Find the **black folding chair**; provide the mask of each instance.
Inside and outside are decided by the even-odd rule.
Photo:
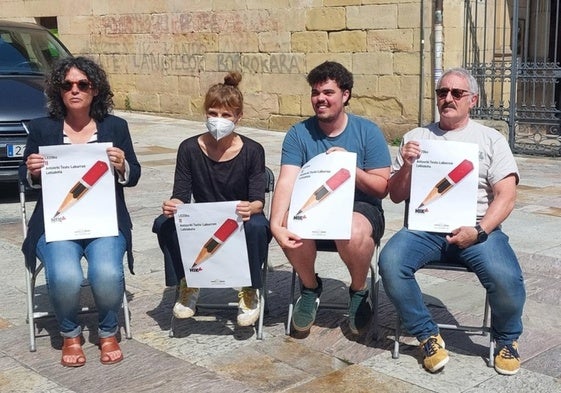
[[[374,254],[370,264],[370,293],[369,293],[372,306],[372,317],[371,324],[373,325],[374,333],[374,339],[376,339],[378,335],[378,299],[379,285],[378,262],[379,251],[380,245],[376,245]],[[290,336],[291,330],[291,324],[293,311],[296,299],[296,280],[297,276],[296,271],[292,269],[291,285],[289,295],[289,304],[287,321],[285,329],[285,334]],[[321,242],[316,242],[317,250],[321,252],[337,252],[337,251],[334,241],[319,241]],[[348,310],[348,302],[344,303],[337,303],[321,302],[320,300],[319,309],[344,310]]]
[[[260,304],[260,313],[257,326],[257,333],[256,337],[259,341],[263,339],[263,325],[264,313],[268,311],[267,298],[267,275],[269,267],[268,255],[262,269],[262,288],[259,292]],[[271,211],[271,203],[274,191],[275,183],[275,177],[273,171],[269,168],[265,166],[266,185],[265,196],[266,194],[265,206],[266,216],[269,220]],[[226,303],[197,303],[196,307],[199,308],[213,309],[238,308],[238,302],[228,302]],[[173,337],[175,334],[175,317],[172,312],[169,337]],[[176,290],[176,299],[178,294],[178,287]]]
[[[483,318],[481,325],[476,326],[456,324],[449,324],[439,323],[437,324],[440,329],[449,330],[455,330],[478,334],[485,336],[489,335],[489,357],[488,366],[493,368],[494,362],[494,354],[495,344],[491,333],[490,314],[490,308],[488,296],[485,295]],[[474,272],[464,265],[459,262],[454,261],[447,263],[443,263],[439,261],[433,261],[424,266],[422,269],[427,269],[455,271],[474,274]],[[394,345],[392,354],[392,358],[396,359],[399,358],[399,350],[400,344],[399,340],[401,333],[401,321],[398,317],[395,328]]]

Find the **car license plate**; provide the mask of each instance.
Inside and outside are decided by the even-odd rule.
[[[22,157],[25,149],[25,145],[23,144],[7,144],[7,156],[10,157]]]

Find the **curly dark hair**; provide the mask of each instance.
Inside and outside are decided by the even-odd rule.
[[[91,59],[81,56],[77,57],[67,57],[57,61],[53,66],[52,70],[46,77],[45,93],[47,97],[47,108],[50,116],[58,119],[62,119],[66,116],[67,111],[62,98],[61,87],[70,68],[76,68],[86,75],[93,89],[97,90],[97,94],[93,99],[90,109],[90,116],[95,120],[100,121],[107,116],[114,106],[113,95],[105,72],[101,66]]]
[[[337,62],[329,61],[325,61],[325,62],[317,66],[308,73],[307,80],[310,86],[314,86],[315,84],[324,82],[328,80],[332,80],[336,82],[339,88],[343,91],[348,90],[349,92],[349,97],[344,105],[347,106],[351,98],[353,85],[353,76],[351,72],[346,69],[343,65]]]
[[[224,78],[224,83],[219,83],[212,85],[206,93],[203,107],[205,112],[212,107],[221,107],[231,109],[233,110],[235,115],[238,116],[243,113],[243,95],[239,89],[238,86],[242,79],[242,75],[237,71],[230,71]]]

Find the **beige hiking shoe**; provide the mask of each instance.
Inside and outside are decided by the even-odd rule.
[[[251,326],[256,322],[259,317],[260,313],[259,290],[248,287],[243,287],[238,294],[239,300],[237,322],[238,326]]]
[[[184,277],[180,280],[179,291],[178,297],[175,304],[173,308],[173,314],[175,318],[182,319],[188,318],[192,317],[195,313],[196,309],[196,304],[199,296],[200,290],[199,288],[189,288]]]

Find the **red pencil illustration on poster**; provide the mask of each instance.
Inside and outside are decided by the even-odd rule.
[[[107,143],[46,146],[39,147],[39,153],[43,155],[45,163],[41,173],[41,187],[43,198],[46,241],[81,239],[99,237],[114,236],[118,235],[118,229],[116,209],[115,182],[106,151],[113,144]]]
[[[57,210],[53,218],[55,218],[72,206],[84,196],[97,182],[108,170],[108,166],[106,162],[98,160],[76,183],[69,191],[65,198]]]
[[[470,160],[464,159],[461,163],[456,166],[453,170],[449,172],[447,176],[441,179],[428,193],[416,210],[417,212],[430,203],[436,200],[452,189],[455,185],[467,176],[474,168],[473,164]]]
[[[219,227],[209,240],[207,241],[198,254],[191,268],[191,270],[199,265],[205,261],[217,252],[225,241],[233,234],[236,229],[238,229],[238,224],[236,220],[230,218],[225,220],[223,224]]]
[[[471,226],[475,225],[477,214],[477,187],[479,167],[479,154],[478,145],[471,143],[446,141],[420,140],[421,155],[414,163],[412,168],[411,193],[408,209],[408,229],[447,233],[461,226]]]
[[[300,216],[304,212],[308,210],[316,205],[332,194],[335,190],[351,177],[349,170],[345,168],[341,168],[334,174],[330,178],[326,180],[324,184],[319,187],[309,198],[305,203],[299,210],[296,216]]]
[[[302,238],[315,239],[350,239],[350,234],[355,187],[356,167],[356,153],[337,151],[328,154],[324,153],[314,157],[302,167],[294,185],[288,217],[288,229]]]
[[[242,219],[236,212],[236,207],[240,201],[229,201],[227,202],[199,203],[191,203],[178,205],[174,218],[182,261],[187,283],[190,287],[207,288],[211,287],[218,288],[245,286],[251,285],[251,282],[244,227]]]

